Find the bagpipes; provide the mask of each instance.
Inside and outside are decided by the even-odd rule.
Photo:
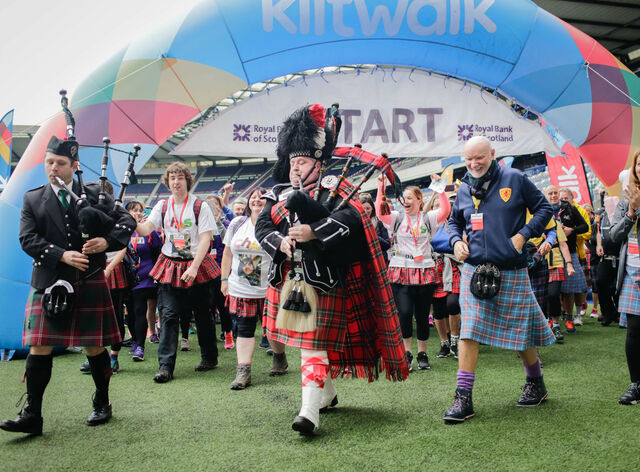
[[[297,187],[288,198],[285,207],[289,212],[289,223],[292,227],[296,219],[302,224],[310,224],[346,208],[353,197],[357,195],[363,184],[369,180],[376,170],[380,170],[387,176],[397,195],[401,192],[401,182],[391,167],[386,154],[378,155],[363,150],[361,145],[357,144],[353,147],[341,147],[333,149],[332,156],[347,159],[341,173],[337,178],[337,182],[325,202],[319,202],[323,178],[327,170],[327,161],[323,160],[312,198],[304,188],[302,178],[298,177]],[[280,305],[275,325],[279,329],[286,329],[298,332],[314,331],[317,303],[315,287],[326,292],[336,285],[339,279],[333,268],[326,266],[315,260],[308,264],[304,261],[296,261],[295,253],[290,262],[291,268],[280,293]],[[356,185],[344,185],[349,192],[336,204],[341,189],[351,168],[356,161],[369,165]],[[335,126],[334,140],[337,141],[341,123],[338,110],[338,105],[334,104],[326,113],[327,126]],[[329,280],[323,281],[316,277],[312,286],[309,282],[315,275],[319,276],[326,273]]]
[[[122,183],[119,194],[115,201],[111,198],[107,198],[106,185],[108,179],[106,175],[109,160],[110,142],[109,137],[103,137],[103,154],[101,164],[100,187],[97,203],[93,204],[88,200],[83,179],[83,173],[78,156],[78,165],[75,172],[80,188],[80,196],[75,195],[71,189],[58,179],[61,184],[67,189],[75,200],[78,213],[79,225],[82,236],[85,241],[89,239],[107,234],[111,231],[117,218],[115,211],[115,205],[122,206],[123,199],[125,190],[129,183],[129,179],[132,174],[135,161],[141,148],[138,144],[134,145],[134,153],[129,153],[129,164]],[[65,115],[67,140],[76,142],[75,133],[75,120],[69,108],[66,90],[60,90],[62,109]]]

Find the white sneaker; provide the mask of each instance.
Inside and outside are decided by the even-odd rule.
[[[585,314],[581,312],[581,314],[576,314],[574,317],[574,325],[579,326],[583,326],[583,324],[582,315]]]
[[[597,311],[592,311],[590,315],[588,316],[591,318],[596,319],[600,316],[599,315]]]
[[[181,351],[191,351],[191,350],[188,339],[181,338]]]

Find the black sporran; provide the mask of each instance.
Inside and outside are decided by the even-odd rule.
[[[494,264],[488,263],[477,265],[470,281],[470,291],[476,298],[483,299],[490,299],[494,297],[498,294],[500,289],[501,275],[500,270]]]
[[[50,320],[60,320],[68,317],[72,313],[75,302],[76,294],[71,284],[64,280],[59,280],[46,289],[41,299],[42,307],[44,313]]]

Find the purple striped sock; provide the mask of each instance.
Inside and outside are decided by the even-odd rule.
[[[457,388],[463,388],[469,391],[472,391],[474,383],[475,377],[475,373],[459,369],[457,372]]]
[[[523,362],[524,368],[525,366],[526,376],[529,377],[542,377],[541,365],[540,364],[540,359],[538,358],[534,364],[530,366],[528,366]]]

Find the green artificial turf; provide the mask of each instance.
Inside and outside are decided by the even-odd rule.
[[[640,406],[619,406],[617,400],[629,384],[623,346],[626,332],[615,325],[605,328],[588,318],[576,334],[565,334],[565,343],[540,349],[549,396],[548,401],[536,408],[516,408],[515,404],[525,377],[521,363],[514,352],[481,346],[474,396],[476,417],[460,425],[444,425],[442,415],[452,402],[457,366],[455,358],[437,359],[437,335],[434,327],[428,352],[432,367],[431,371],[414,371],[406,383],[393,383],[383,380],[368,385],[364,380],[336,379],[339,407],[321,417],[321,436],[306,439],[291,430],[291,422],[300,407],[300,351],[288,348],[289,373],[277,379],[267,376],[272,358],[257,348],[252,371],[253,385],[245,391],[232,391],[228,388],[235,375],[235,351],[221,351],[219,368],[200,374],[192,369],[199,359],[196,338],[191,338],[193,352],[179,352],[174,381],[158,385],[151,381],[157,367],[157,345],[147,344],[146,361],[135,364],[123,349],[120,359],[121,372],[111,379],[111,397],[115,417],[106,425],[88,428],[84,423],[91,409],[92,379],[78,371],[85,356],[74,353],[55,356],[53,375],[44,399],[44,436],[32,438],[0,431],[0,471],[248,471],[340,471],[466,471],[633,470],[638,465]],[[17,412],[14,404],[26,388],[20,381],[25,363],[22,359],[0,364],[0,418],[13,418]]]

